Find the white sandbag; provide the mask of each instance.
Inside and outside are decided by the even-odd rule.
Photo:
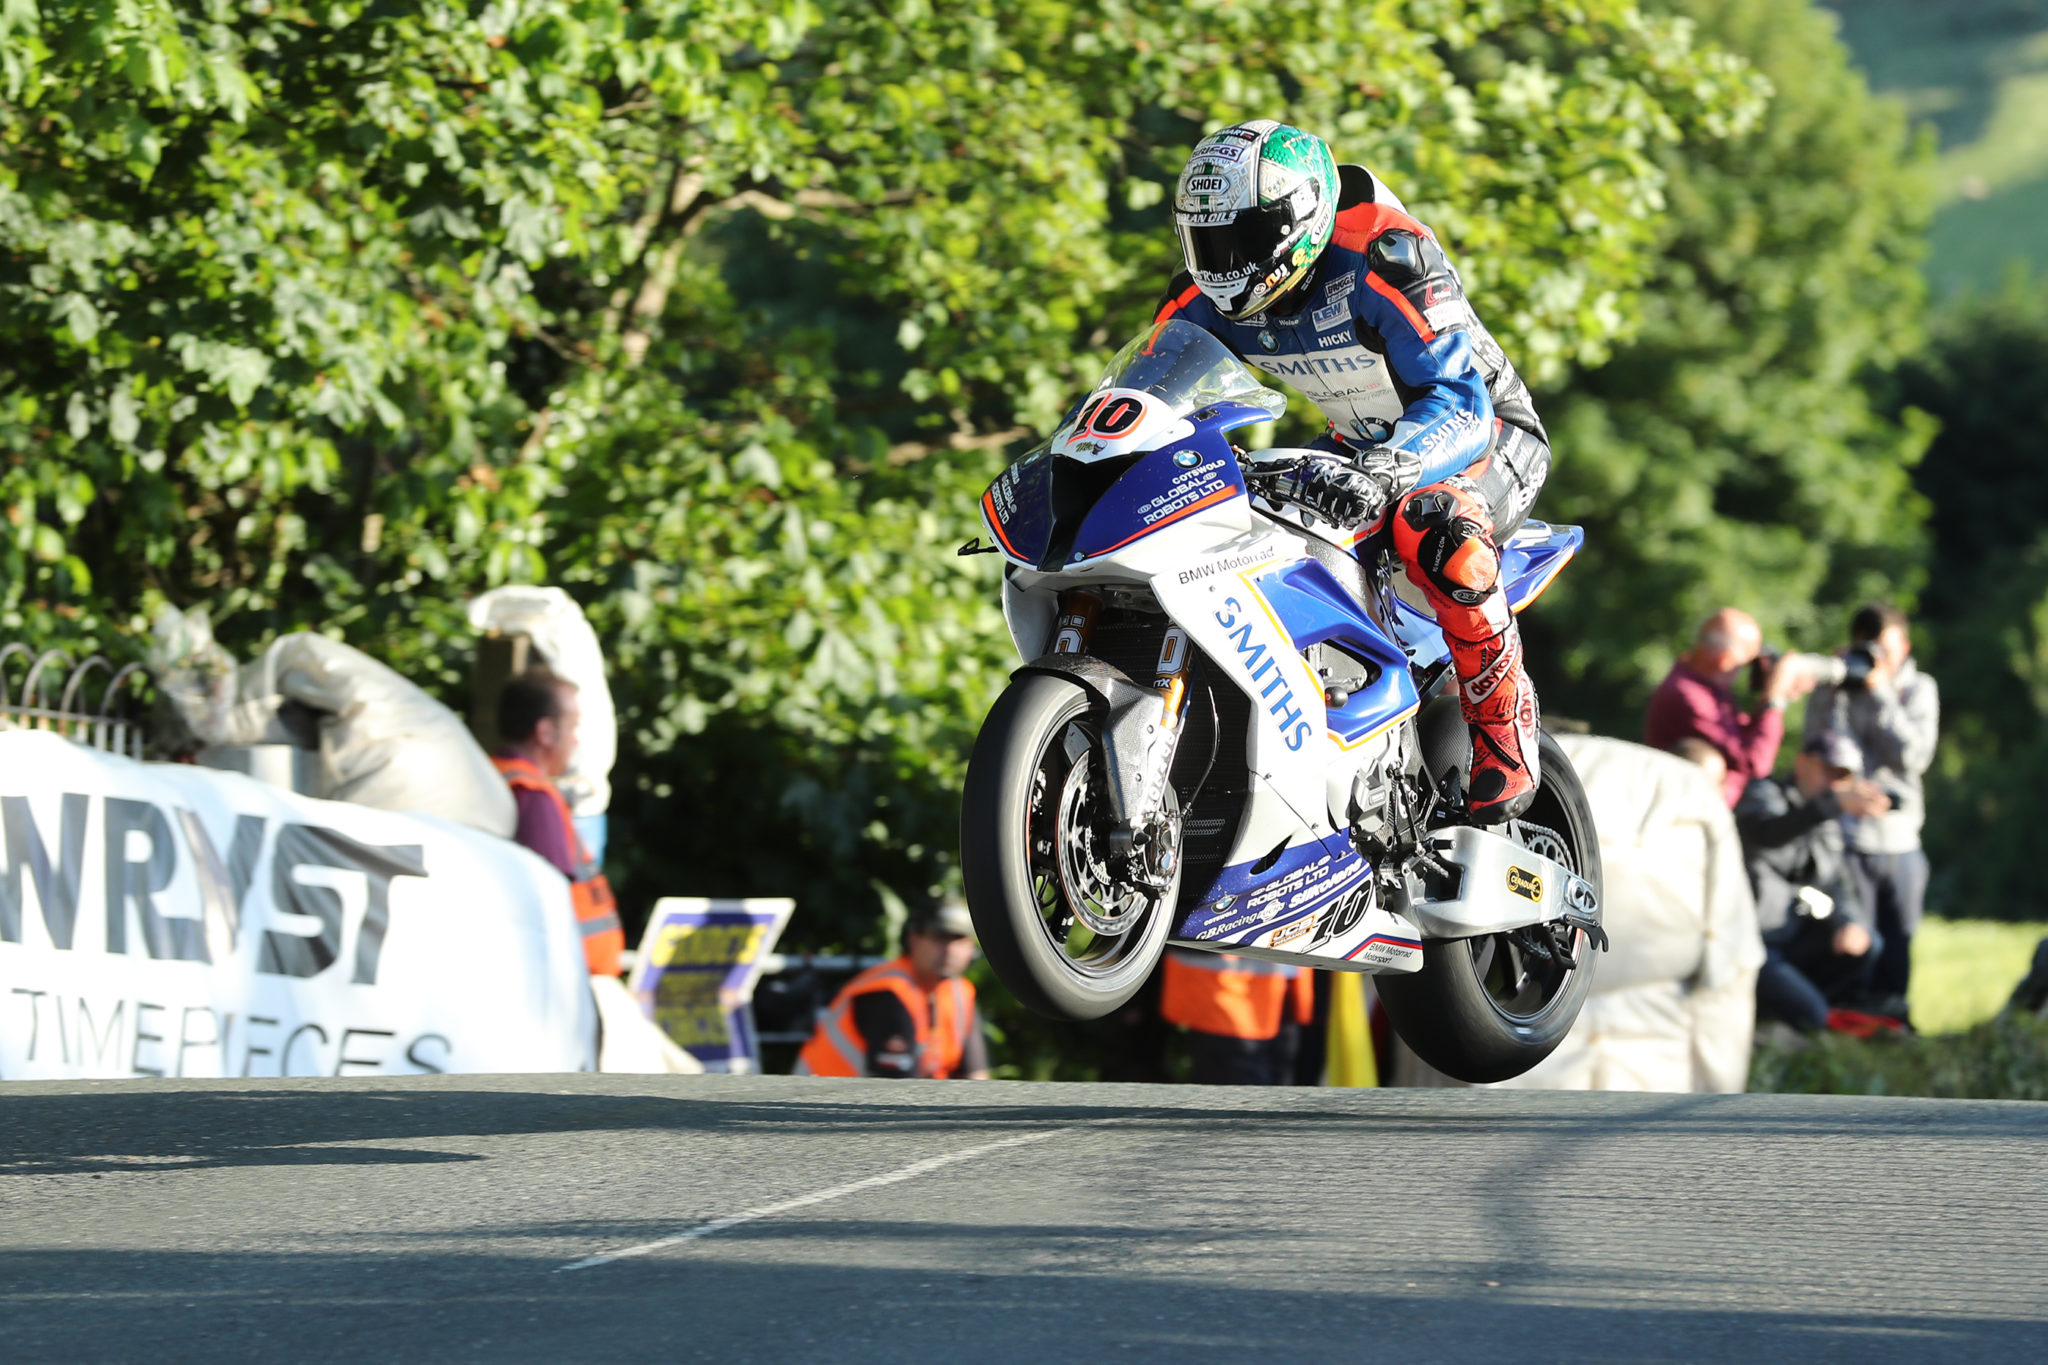
[[[617,719],[607,681],[603,654],[596,636],[578,604],[562,588],[512,584],[487,592],[469,602],[468,617],[475,630],[528,635],[550,670],[577,686],[581,717],[578,747],[569,771],[554,780],[577,817],[601,814],[608,809],[610,794],[609,776],[617,754]]]
[[[1764,954],[1734,824],[1717,783],[1697,765],[1641,745],[1600,737],[1560,736],[1560,741],[1585,785],[1599,835],[1604,877],[1602,916],[1612,946],[1600,957],[1591,991],[1571,1032],[1550,1058],[1501,1088],[1737,1092],[1745,1088],[1754,1021],[1754,982]],[[1396,1084],[1453,1084],[1402,1048],[1395,1062]]]
[[[1592,991],[1569,1037],[1546,1062],[1504,1085],[1510,1088],[1585,1088],[1660,1091],[1740,1092],[1744,1087],[1754,1022],[1754,982],[1764,955],[1735,827],[1717,782],[1695,764],[1644,746],[1601,737],[1563,736],[1560,741],[1584,782],[1600,838],[1604,878],[1603,921],[1612,945],[1597,967]]]
[[[256,743],[284,700],[296,701],[318,712],[324,797],[380,809],[427,813],[510,839],[516,827],[516,804],[507,784],[456,714],[383,664],[347,645],[308,632],[281,637],[241,673],[240,696],[224,744]]]
[[[1703,988],[1754,975],[1764,958],[1738,837],[1718,784],[1700,767],[1671,754],[1616,739],[1566,735],[1559,740],[1585,785],[1599,832],[1605,882],[1606,921],[1614,948],[1601,960],[1596,987],[1605,991],[1657,981],[1684,980]]]

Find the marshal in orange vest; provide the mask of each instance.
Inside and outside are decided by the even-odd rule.
[[[975,988],[962,978],[947,978],[929,993],[918,984],[907,955],[859,973],[838,993],[799,1055],[796,1073],[824,1076],[857,1077],[868,1075],[869,1041],[862,1036],[854,1018],[854,999],[877,989],[893,993],[906,1008],[916,1030],[912,1060],[915,1077],[948,1080],[960,1076],[970,1033],[979,1028]]]
[[[1169,947],[1165,959],[1160,1010],[1165,1022],[1205,1033],[1251,1041],[1271,1040],[1280,1033],[1286,1004],[1292,997],[1296,1022],[1305,1025],[1313,1019],[1313,975],[1292,965],[1230,955]]]
[[[570,879],[572,900],[580,926],[588,969],[592,975],[617,976],[623,969],[624,933],[610,886],[575,831],[571,810],[561,792],[536,765],[525,757],[503,756],[491,759],[514,789],[540,792],[549,797],[557,809],[573,852],[576,870]]]

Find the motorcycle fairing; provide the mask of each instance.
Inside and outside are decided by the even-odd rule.
[[[1424,953],[1420,929],[1412,922],[1378,905],[1369,865],[1344,840],[1296,845],[1264,872],[1254,873],[1249,865],[1227,868],[1212,887],[1223,893],[1184,917],[1171,940],[1185,946],[1345,970],[1418,971]]]
[[[1421,962],[1420,934],[1413,924],[1373,904],[1369,866],[1329,815],[1325,785],[1330,765],[1413,713],[1419,703],[1406,658],[1375,625],[1369,613],[1289,532],[1269,531],[1246,536],[1151,583],[1160,604],[1253,701],[1254,721],[1246,755],[1253,785],[1234,848],[1210,886],[1192,895],[1172,937],[1188,946],[1270,954],[1278,959],[1349,963],[1357,970],[1416,970]],[[1378,671],[1342,705],[1331,709],[1302,651],[1325,642],[1337,644]]]
[[[1041,447],[1007,468],[984,493],[980,509],[991,535],[1010,562],[1048,572],[1076,568],[1129,547],[1134,542],[1247,494],[1243,476],[1227,436],[1237,428],[1271,420],[1271,413],[1247,404],[1223,401],[1159,430],[1172,434],[1191,427],[1191,434],[1153,450],[1121,453],[1108,449],[1079,458],[1054,453],[1056,446]]]
[[[1340,706],[1326,709],[1326,726],[1331,741],[1341,750],[1355,749],[1412,714],[1420,704],[1406,654],[1387,639],[1363,606],[1316,560],[1308,557],[1260,577],[1255,586],[1275,610],[1298,651],[1323,643],[1337,644],[1378,671]]]
[[[981,502],[982,514],[991,534],[1008,559],[1034,568],[1042,557],[1053,530],[1053,516],[1049,494],[1055,457],[1048,448],[1039,448],[1010,465],[991,483]]]

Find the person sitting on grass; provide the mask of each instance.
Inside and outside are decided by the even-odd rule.
[[[1840,817],[1880,814],[1890,801],[1874,784],[1857,777],[1862,757],[1853,740],[1837,731],[1810,736],[1795,759],[1791,779],[1764,777],[1749,782],[1734,812],[1756,901],[1759,924],[1767,956],[1756,983],[1758,1020],[1777,1020],[1809,1033],[1826,1027],[1831,1007],[1866,996],[1879,947],[1872,909],[1848,866]]]

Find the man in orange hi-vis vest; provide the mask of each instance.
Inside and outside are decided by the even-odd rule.
[[[949,902],[907,926],[904,955],[860,973],[841,990],[820,1018],[813,1036],[799,1054],[795,1072],[821,1076],[988,1080],[989,1060],[973,985],[963,976],[975,952],[972,920],[964,904]]]
[[[544,669],[534,669],[509,681],[499,699],[498,720],[502,748],[492,761],[512,787],[519,814],[514,840],[538,854],[568,878],[590,974],[616,977],[623,969],[624,934],[610,885],[576,834],[569,804],[551,779],[567,771],[575,751],[580,713],[575,685]]]
[[[1301,1027],[1313,1022],[1313,974],[1290,965],[1233,955],[1168,948],[1163,967],[1161,1015],[1169,1023],[1185,1029],[1193,1079],[1197,1084],[1291,1085]]]

